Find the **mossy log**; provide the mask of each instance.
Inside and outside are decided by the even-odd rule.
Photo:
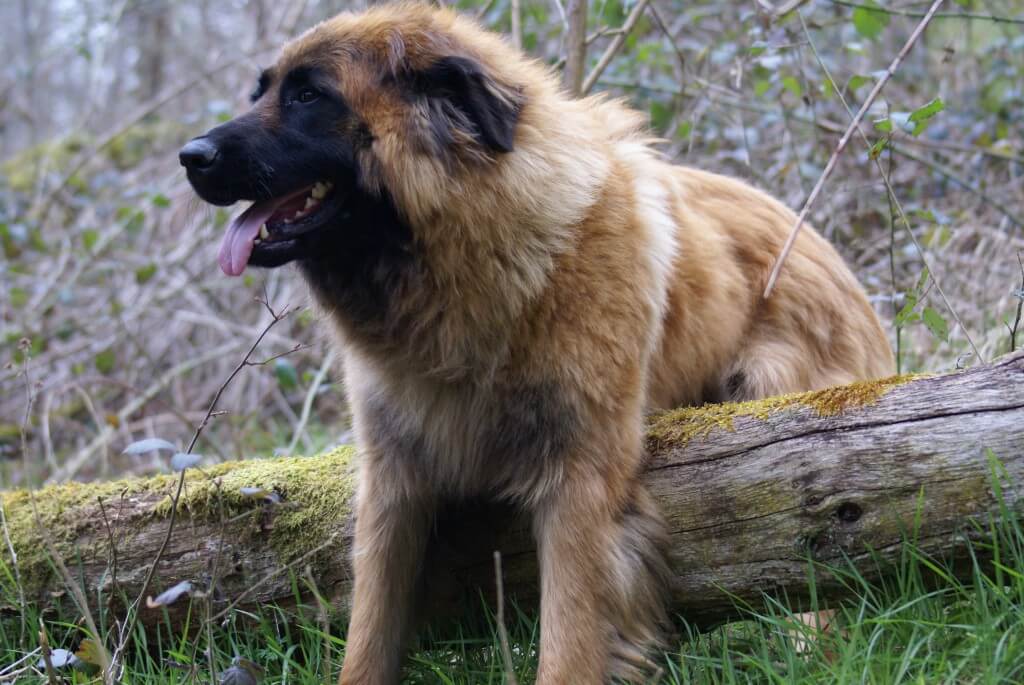
[[[1018,508],[1023,498],[1016,486],[1024,470],[1024,353],[973,369],[934,377],[899,378],[753,402],[679,410],[651,418],[648,436],[650,459],[644,478],[670,524],[676,576],[675,609],[698,624],[713,624],[735,615],[737,603],[757,603],[766,591],[797,605],[807,597],[808,559],[823,562],[816,585],[821,597],[842,595],[844,585],[823,566],[852,564],[866,576],[877,576],[910,535],[923,552],[937,556],[965,554],[963,541],[980,529],[975,524],[1003,506]],[[314,579],[321,594],[344,606],[350,584],[351,449],[343,448],[319,457],[254,460],[189,470],[176,529],[160,561],[150,595],[186,579],[204,588],[214,581],[213,610],[295,602],[296,576]],[[2,493],[7,529],[27,599],[52,603],[69,600],[46,550],[56,549],[89,598],[116,610],[135,595],[164,538],[176,474],[108,483],[57,485],[34,492]],[[432,611],[459,613],[493,595],[492,550],[501,550],[506,592],[528,606],[536,598],[536,558],[526,524],[509,511],[495,506],[464,504],[440,518],[422,593]],[[142,622],[160,621],[163,609],[143,609]],[[172,622],[185,613],[177,604],[169,608]],[[12,562],[5,543],[4,562]]]

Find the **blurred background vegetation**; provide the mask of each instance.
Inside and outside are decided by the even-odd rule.
[[[248,271],[242,283],[222,276],[214,258],[229,212],[202,206],[193,196],[175,159],[182,142],[243,110],[260,67],[270,64],[281,42],[338,11],[362,5],[338,0],[4,0],[0,5],[0,469],[3,487],[169,470],[156,456],[120,454],[125,445],[150,435],[184,443],[222,382],[270,318],[256,298],[301,308],[268,334],[262,358],[300,349],[246,370],[228,389],[198,448],[206,462],[291,452],[308,454],[350,439],[343,389],[294,269]],[[994,357],[1023,342],[1013,336],[1022,296],[1024,233],[1024,0],[949,0],[861,125],[871,147],[855,136],[810,217],[861,277],[899,352],[902,371],[951,369]],[[745,178],[796,208],[803,203],[851,118],[842,99],[855,111],[930,4],[913,0],[735,0],[653,0],[593,89],[623,96],[646,113],[668,159]],[[521,11],[518,40],[538,60],[561,67],[568,18],[562,0],[461,0],[457,6],[497,31],[510,32],[513,6]],[[618,33],[635,2],[597,0],[589,3],[587,74]],[[883,173],[889,177],[921,249],[901,222],[885,190]]]

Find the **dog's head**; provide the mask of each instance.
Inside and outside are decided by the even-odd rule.
[[[285,47],[276,64],[262,72],[252,96],[252,110],[188,142],[178,154],[191,184],[203,200],[220,206],[248,200],[254,204],[231,223],[220,249],[219,263],[226,274],[239,276],[248,264],[273,267],[297,260],[314,259],[332,247],[399,239],[410,232],[405,223],[418,205],[430,204],[459,174],[476,173],[513,149],[516,125],[525,99],[516,84],[504,82],[488,62],[508,50],[493,37],[447,11],[414,4],[385,6],[358,15],[344,14],[317,26]]]

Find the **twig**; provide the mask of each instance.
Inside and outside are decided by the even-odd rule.
[[[583,82],[580,91],[580,95],[587,95],[597,82],[603,72],[625,43],[626,38],[644,12],[650,0],[639,0],[633,8],[621,27],[620,32],[616,34],[603,53],[592,71]]]
[[[315,397],[327,373],[334,361],[334,353],[332,349],[326,355],[316,375],[313,380],[304,400],[299,419],[294,429],[292,438],[286,450],[286,454],[291,455],[303,433],[309,418]]]
[[[506,685],[518,685],[513,665],[509,639],[505,624],[503,578],[500,551],[495,550],[493,554],[495,571],[495,578],[497,601],[497,626],[506,675]]]
[[[1022,309],[1024,309],[1024,261],[1022,261],[1022,253],[1018,250],[1017,257],[1020,267],[1022,280],[1020,289],[1014,294],[1018,300],[1016,310],[1015,319],[1012,327],[1007,325],[1010,335],[1010,352],[1016,351],[1016,340],[1018,331],[1022,316]]]
[[[511,34],[513,46],[518,50],[522,50],[523,45],[522,41],[521,10],[521,5],[520,0],[511,0],[511,5],[510,9],[511,17]]]
[[[968,330],[956,312],[941,286],[940,280],[930,265],[928,261],[923,248],[913,231],[909,220],[879,159],[876,156],[873,160],[881,176],[886,188],[891,204],[895,206],[900,218],[917,250],[924,266],[927,270],[930,278],[950,314],[963,331],[964,335],[975,354],[981,362],[985,361]],[[848,114],[852,116],[852,111],[836,84],[818,51],[804,21],[802,14],[798,14],[804,33],[820,67],[825,74]],[[872,145],[858,125],[856,130],[865,145],[870,149]],[[942,0],[938,0],[931,9],[935,9]]]
[[[977,13],[966,12],[962,13],[935,13],[932,19],[951,19],[968,20],[991,21],[991,22],[1024,25],[1024,19]],[[856,9],[865,9],[890,15],[916,18],[920,18],[927,15],[918,11],[889,8],[878,5],[868,5],[848,0],[830,0],[833,4]]]
[[[569,0],[567,12],[568,27],[565,42],[565,65],[563,75],[563,82],[570,95],[577,97],[582,94],[583,74],[586,57],[586,38],[587,0]]]
[[[179,503],[188,469],[182,469],[179,475],[175,493],[172,500],[166,534],[149,568],[141,586],[137,597],[130,608],[115,651],[114,658],[115,664],[131,640],[132,633],[139,614],[139,610],[145,597],[158,565],[171,539],[176,521]],[[213,414],[220,398],[224,391],[241,370],[247,366],[250,358],[269,331],[290,312],[287,307],[279,313],[274,311],[264,299],[261,303],[271,312],[272,318],[250,347],[245,355],[217,390],[206,414],[196,430],[185,452],[191,453]]]
[[[248,366],[264,366],[276,360],[292,354],[295,352],[311,347],[310,345],[302,343],[297,343],[290,349],[285,351],[271,356],[261,361],[250,361],[245,364]]]
[[[931,18],[942,4],[944,0],[934,0],[926,15],[916,27],[885,73],[877,82],[845,131],[818,181],[813,188],[800,213],[781,251],[776,260],[763,293],[765,300],[770,296],[783,265],[797,237],[806,217],[854,132],[859,130],[859,124],[870,107],[911,49],[923,33]]]
[[[0,682],[10,680],[25,669],[18,669],[18,666],[29,661],[39,653],[41,648],[36,648],[26,653],[22,656],[11,663],[0,669]],[[25,668],[32,668],[30,666]]]
[[[51,651],[48,638],[42,617],[39,617],[39,624],[40,629],[38,634],[40,647],[39,648],[46,672],[48,685],[59,685],[60,681],[56,674],[51,658]]]
[[[809,1],[807,0],[788,0],[778,7],[774,8],[771,12],[772,18],[776,20],[801,7]]]
[[[112,594],[117,595],[119,588],[117,577],[117,572],[118,562],[116,545],[112,530],[106,512],[104,502],[102,497],[96,497],[100,508],[102,518],[107,534],[110,551],[111,581],[111,588]]]
[[[476,16],[477,22],[483,19],[493,6],[497,0],[488,0],[488,2],[477,11]]]
[[[657,4],[653,3],[649,3],[649,9],[659,28],[665,36],[669,44],[675,53],[679,62],[681,76],[685,75],[685,69],[687,60],[685,55],[679,48],[676,43],[676,39],[672,34],[671,30],[658,8]]]
[[[886,195],[889,211],[889,227],[890,231],[889,254],[890,277],[892,292],[892,300],[893,322],[895,330],[895,351],[896,371],[897,375],[902,373],[902,326],[897,319],[900,308],[896,295],[899,289],[898,285],[896,263],[896,212],[894,204],[894,194],[887,191]],[[891,180],[893,165],[892,149],[890,145],[888,151],[888,167],[884,174],[886,186],[891,188]],[[817,52],[812,43],[812,49],[817,57]],[[831,82],[831,77],[826,70],[826,75]]]
[[[219,358],[238,347],[238,341],[232,341],[208,351],[203,354],[186,360],[168,370],[136,398],[122,407],[116,414],[117,424],[121,425],[129,416],[143,407],[176,378],[208,362]],[[61,482],[71,477],[91,458],[93,453],[107,442],[117,429],[107,423],[99,434],[73,457],[65,462],[62,468],[49,476],[45,482],[49,483]]]

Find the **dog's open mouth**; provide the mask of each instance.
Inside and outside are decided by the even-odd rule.
[[[322,181],[279,197],[256,202],[231,222],[219,251],[218,261],[224,273],[230,276],[240,276],[248,265],[275,267],[304,256],[306,243],[311,235],[328,225],[337,203],[332,183]]]

